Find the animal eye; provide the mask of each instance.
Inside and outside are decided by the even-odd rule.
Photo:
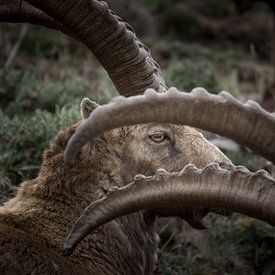
[[[157,143],[161,143],[162,142],[166,139],[167,139],[167,135],[163,132],[159,131],[157,131],[155,132],[149,136],[151,140]]]

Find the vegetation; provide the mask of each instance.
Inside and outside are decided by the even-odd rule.
[[[235,215],[231,220],[222,217],[209,219],[211,224],[210,229],[205,231],[187,230],[183,233],[177,233],[180,237],[176,238],[177,234],[170,229],[162,233],[162,240],[165,240],[165,236],[173,236],[162,251],[161,255],[162,259],[160,266],[161,274],[188,274],[192,275],[223,274],[274,274],[275,267],[274,263],[275,249],[275,231],[272,227],[255,220],[246,217]]]
[[[79,120],[79,111],[75,106],[70,108],[65,106],[66,107],[61,108],[57,106],[55,112],[51,113],[45,110],[37,109],[32,113],[28,114],[15,115],[12,119],[7,116],[2,116],[0,120],[1,121],[0,136],[0,149],[1,153],[0,160],[0,177],[3,178],[8,179],[16,184],[22,181],[23,179],[32,178],[36,176],[41,164],[43,150],[48,147],[50,142],[59,131],[59,130],[72,124]]]

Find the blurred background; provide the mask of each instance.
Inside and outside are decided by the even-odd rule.
[[[150,49],[154,58],[159,62],[168,86],[174,86],[186,92],[200,85],[215,94],[225,89],[241,100],[254,99],[268,111],[275,112],[275,48],[274,5],[272,1],[194,0],[107,0],[108,4],[117,14],[134,27],[138,36]],[[44,28],[25,24],[14,24],[0,23],[0,202],[6,196],[14,194],[14,188],[23,180],[33,178],[37,175],[42,159],[42,154],[58,131],[80,119],[79,104],[83,97],[89,97],[99,103],[106,103],[117,94],[106,73],[85,46],[61,33]],[[161,237],[160,260],[157,274],[275,274],[275,229],[264,223],[236,214],[229,218],[211,215],[205,219],[209,229],[200,231],[194,229],[179,219],[170,218],[165,220],[160,220],[158,225]],[[252,171],[262,168],[269,170],[269,163],[230,141],[209,133],[205,133],[208,139],[217,145],[231,158],[234,163],[248,166]]]

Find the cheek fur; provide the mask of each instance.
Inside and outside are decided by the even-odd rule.
[[[182,153],[175,148],[171,146],[169,148],[169,153],[170,159],[174,161],[182,159],[183,155],[182,157]]]

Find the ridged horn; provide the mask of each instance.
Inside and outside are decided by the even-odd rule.
[[[178,92],[175,88],[170,88],[167,93],[156,93],[153,89],[148,89],[143,96],[135,96],[130,98],[118,97],[110,103],[97,108],[88,119],[83,122],[69,141],[65,151],[65,161],[68,162],[72,161],[81,148],[86,142],[102,132],[122,126],[151,122],[158,122],[180,124],[188,125],[210,131],[232,139],[238,143],[248,147],[253,151],[260,154],[275,164],[275,116],[262,109],[255,101],[248,101],[244,104],[239,101],[226,92],[222,92],[218,95],[209,94],[205,89],[201,88],[194,89],[191,93]]]
[[[146,88],[151,87],[161,92],[167,90],[158,64],[152,57],[148,49],[136,36],[133,29],[126,23],[125,23],[110,10],[105,2],[96,0],[68,1],[48,1],[48,3],[41,3],[44,1],[28,1],[6,0],[0,0],[0,22],[26,23],[30,23],[44,26],[61,31],[66,34],[71,36],[87,45],[88,47],[95,55],[109,74],[120,94],[127,96],[143,93]]]
[[[27,2],[59,22],[77,36],[79,40],[85,44],[93,53],[106,70],[120,94],[125,96],[129,96],[143,93],[145,89],[150,87],[155,89],[160,92],[165,91],[166,87],[158,65],[153,59],[147,47],[142,44],[137,38],[132,28],[126,23],[125,23],[110,10],[105,2],[96,0],[57,0],[53,1],[33,0],[27,0]]]
[[[29,23],[44,26],[55,30],[59,30],[66,34],[67,34],[77,39],[77,36],[64,26],[56,20],[43,12],[24,1],[12,0],[0,0],[0,22],[21,23]]]
[[[65,242],[64,249],[64,254],[69,255],[80,241],[89,233],[107,222],[119,217],[144,209],[152,209],[160,207],[172,207],[176,206],[183,207],[214,207],[228,209],[265,221],[275,226],[275,209],[274,205],[275,189],[275,180],[270,177],[268,173],[262,170],[255,173],[250,173],[245,167],[233,167],[229,170],[222,169],[216,162],[208,165],[203,169],[198,169],[193,165],[188,165],[180,172],[169,173],[162,169],[157,172],[155,176],[151,177],[137,176],[134,182],[122,188],[114,188],[108,193],[106,197],[92,203],[75,223]]]

